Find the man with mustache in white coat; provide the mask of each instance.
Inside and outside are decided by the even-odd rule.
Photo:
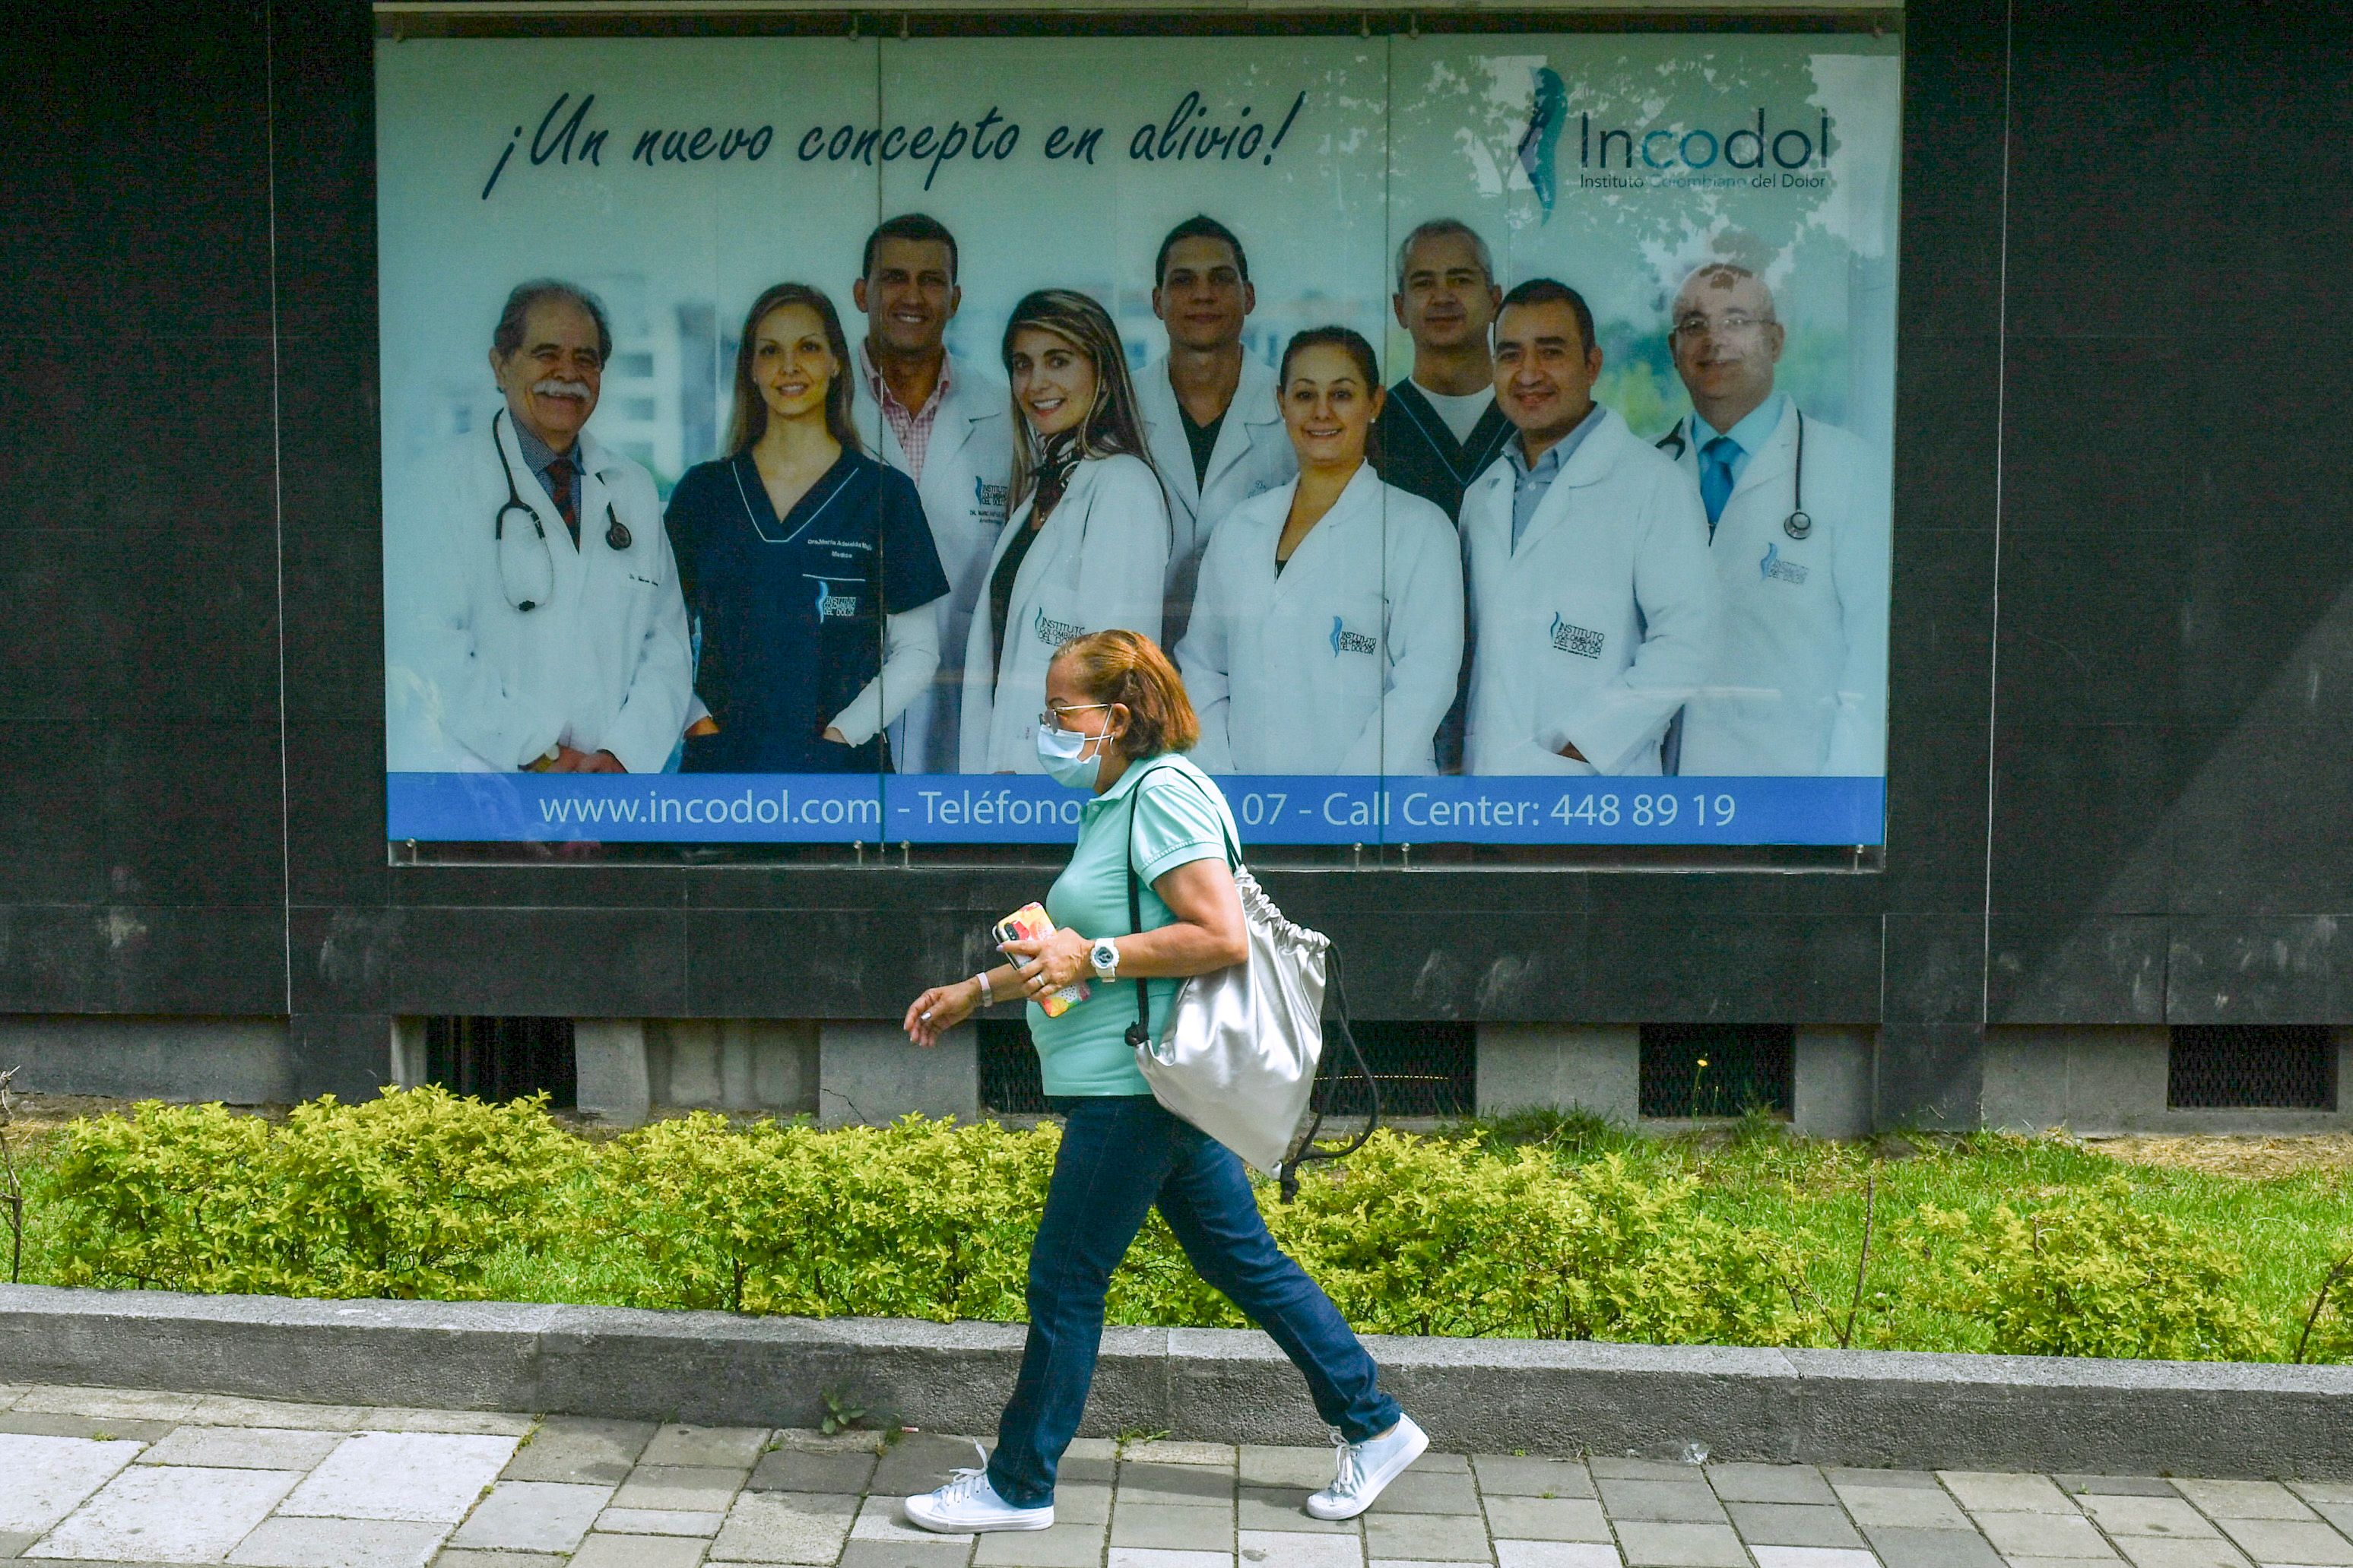
[[[387,507],[389,525],[401,534],[387,547],[392,626],[387,689],[390,764],[396,771],[659,772],[679,742],[691,692],[691,658],[679,575],[649,472],[587,433],[612,345],[603,307],[578,286],[542,279],[513,289],[495,327],[488,363],[505,400],[488,428],[458,438],[440,467],[448,487],[412,533],[397,500]]]
[[[1007,386],[981,364],[947,352],[944,334],[961,304],[956,242],[949,229],[924,214],[905,214],[884,221],[869,236],[852,297],[869,326],[855,350],[853,418],[871,452],[913,479],[950,592],[936,602],[941,662],[931,685],[917,696],[890,731],[893,769],[902,773],[952,772],[957,767],[965,648],[990,555],[1005,523],[1012,451]]]
[[[1680,288],[1670,316],[1670,350],[1695,410],[1660,442],[1701,495],[1724,601],[1723,628],[1711,677],[1687,705],[1680,724],[1678,772],[1701,776],[1806,775],[1875,776],[1883,773],[1890,510],[1887,467],[1857,435],[1803,412],[1789,395],[1775,391],[1775,372],[1786,338],[1769,289],[1751,269],[1719,260],[1698,267]]]
[[[1168,647],[1180,640],[1189,616],[1202,556],[1218,523],[1239,504],[1296,476],[1297,460],[1275,401],[1275,373],[1246,351],[1241,337],[1256,300],[1244,249],[1231,230],[1207,216],[1195,216],[1168,231],[1155,259],[1152,306],[1167,331],[1168,351],[1136,374],[1135,391],[1152,460],[1168,494],[1174,535],[1163,619]]]
[[[1476,773],[1660,774],[1664,731],[1712,666],[1718,594],[1698,499],[1671,462],[1590,395],[1604,362],[1586,300],[1556,279],[1524,281],[1505,295],[1493,327],[1497,401],[1518,432],[1504,455],[1467,492],[1460,522],[1467,554],[1474,647],[1466,742],[1467,771]]]

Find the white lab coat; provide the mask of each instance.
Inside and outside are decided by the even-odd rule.
[[[1805,418],[1801,499],[1812,526],[1802,540],[1792,538],[1783,524],[1795,508],[1797,405],[1785,401],[1780,421],[1745,467],[1720,516],[1710,549],[1722,593],[1722,619],[1715,658],[1708,679],[1685,706],[1679,772],[1692,775],[1820,774],[1876,776],[1883,773],[1890,528],[1888,468],[1859,437],[1816,418]],[[1673,430],[1683,447],[1675,461],[1697,491],[1698,457],[1687,417]]]
[[[1703,512],[1689,479],[1607,409],[1544,495],[1515,551],[1511,539],[1515,469],[1507,458],[1495,463],[1467,492],[1461,515],[1474,647],[1466,741],[1466,770],[1474,773],[1654,774],[1661,771],[1660,744],[1667,724],[1712,668],[1718,597]],[[1557,755],[1563,744],[1574,744],[1584,763]]]
[[[1197,483],[1191,452],[1165,355],[1138,373],[1134,387],[1152,459],[1167,489],[1174,542],[1166,590],[1166,625],[1172,640],[1181,637],[1193,600],[1202,555],[1219,522],[1242,502],[1296,477],[1298,463],[1277,403],[1275,372],[1245,353],[1236,390],[1218,435],[1203,482]]]
[[[1012,455],[1009,395],[1006,386],[975,363],[958,357],[950,365],[949,385],[935,416],[917,488],[950,592],[931,607],[937,620],[941,663],[932,682],[916,695],[891,732],[894,768],[901,773],[947,772],[956,763],[964,654],[976,599],[983,587],[989,554],[1004,525]],[[866,351],[862,343],[854,351],[854,422],[870,451],[889,466],[908,471],[904,451],[870,390],[864,372]]]
[[[1060,644],[1081,632],[1124,627],[1157,640],[1161,628],[1162,588],[1170,546],[1170,524],[1160,484],[1143,459],[1124,455],[1082,460],[1074,470],[1062,498],[1040,529],[1015,574],[1001,666],[995,660],[988,576],[1029,519],[1035,496],[1025,500],[1009,519],[987,563],[965,652],[960,749],[964,773],[1043,772],[1036,752],[1036,716],[1044,706],[1046,672]]]
[[[1359,468],[1330,510],[1313,526],[1278,576],[1273,557],[1297,489],[1296,479],[1242,502],[1220,522],[1205,553],[1193,616],[1176,657],[1203,731],[1194,759],[1204,770],[1248,773],[1428,774],[1435,772],[1433,735],[1454,698],[1463,642],[1463,599],[1460,546],[1454,525],[1437,506],[1381,481],[1369,463]]]
[[[584,433],[575,448],[583,467],[576,549],[551,498],[523,458],[509,417],[497,418],[493,435],[476,431],[452,443],[438,467],[444,490],[416,512],[413,536],[387,542],[387,563],[412,579],[386,595],[396,608],[387,673],[388,748],[394,771],[511,771],[529,765],[560,743],[584,752],[610,751],[629,772],[660,771],[680,739],[691,693],[691,659],[679,575],[651,478],[644,468]],[[511,473],[516,496],[544,521],[545,552],[519,513],[510,513],[509,579],[502,581],[493,519],[508,497]],[[631,535],[628,549],[616,551],[608,543],[607,505]],[[551,579],[542,563],[553,562],[553,591],[527,613],[513,603],[543,592]]]

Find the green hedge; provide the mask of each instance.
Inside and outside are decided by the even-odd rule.
[[[470,1299],[497,1294],[749,1312],[1019,1321],[1028,1252],[1060,1133],[911,1119],[887,1128],[831,1131],[698,1113],[596,1142],[572,1135],[533,1102],[491,1106],[426,1088],[353,1106],[319,1100],[278,1123],[210,1106],[139,1105],[128,1115],[72,1122],[37,1163],[30,1204],[45,1279],[58,1283],[320,1296]],[[1528,1143],[1383,1132],[1345,1163],[1310,1167],[1296,1204],[1262,1203],[1273,1234],[1365,1331],[1775,1345],[1841,1342],[1861,1235],[1836,1237],[1778,1217],[1769,1190],[1746,1210],[1764,1223],[1725,1216],[1722,1169],[1688,1165],[1605,1138]],[[2274,1355],[2299,1342],[2309,1359],[2345,1359],[2353,1333],[2338,1302],[2326,1300],[2300,1342],[2306,1313],[2258,1313],[2234,1256],[2111,1177],[1989,1205],[1884,1208],[1855,1343],[1905,1343],[1873,1324],[1950,1320],[1967,1347],[2023,1353],[2225,1359]],[[1112,1321],[1216,1327],[1241,1321],[1194,1272],[1156,1215],[1112,1285]],[[1736,1178],[1770,1188],[1778,1170],[1798,1155],[1771,1152]]]
[[[590,1153],[530,1101],[494,1106],[427,1089],[348,1106],[328,1097],[296,1107],[281,1126],[212,1106],[140,1103],[127,1118],[87,1118],[69,1124],[60,1153],[29,1201],[58,1257],[55,1282],[218,1292],[259,1292],[310,1296],[466,1299],[478,1296],[487,1259],[505,1247],[554,1245],[562,1187]]]

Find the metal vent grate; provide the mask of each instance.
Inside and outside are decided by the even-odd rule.
[[[1641,1027],[1638,1102],[1640,1115],[1646,1118],[1734,1117],[1757,1109],[1788,1115],[1794,1105],[1794,1027],[1787,1025],[1646,1024]]]
[[[1452,1021],[1352,1021],[1353,1034],[1379,1088],[1384,1118],[1466,1117],[1475,1110],[1475,1024]],[[1367,1112],[1365,1087],[1335,1025],[1328,1020],[1313,1105],[1330,1118],[1360,1118]]]
[[[1029,1037],[1026,1017],[977,1020],[979,1097],[982,1109],[1005,1115],[1040,1115],[1048,1110],[1038,1059]]]
[[[2335,1110],[2337,1098],[2336,1040],[2327,1026],[2179,1026],[2171,1029],[2167,1102],[2170,1109],[2263,1109]]]
[[[1475,1027],[1468,1023],[1356,1022],[1355,1036],[1380,1088],[1385,1116],[1432,1117],[1469,1115],[1475,1103]],[[1037,1114],[1047,1110],[1038,1064],[1024,1019],[982,1019],[978,1026],[980,1099],[985,1109],[1003,1114]],[[1314,1103],[1329,1116],[1345,1118],[1366,1113],[1364,1087],[1335,1030],[1329,1024]]]
[[[500,1102],[546,1091],[553,1108],[570,1109],[577,1103],[573,1019],[566,1017],[488,1017],[437,1016],[426,1020],[427,1079],[456,1093]]]

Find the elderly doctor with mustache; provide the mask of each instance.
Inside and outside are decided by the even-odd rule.
[[[678,571],[649,471],[587,434],[612,342],[603,307],[582,288],[544,279],[516,287],[499,318],[488,362],[505,400],[488,428],[460,437],[445,461],[448,489],[437,516],[395,559],[413,562],[417,583],[396,586],[396,627],[388,689],[391,765],[396,771],[659,772],[679,742],[691,695],[692,663]]]

